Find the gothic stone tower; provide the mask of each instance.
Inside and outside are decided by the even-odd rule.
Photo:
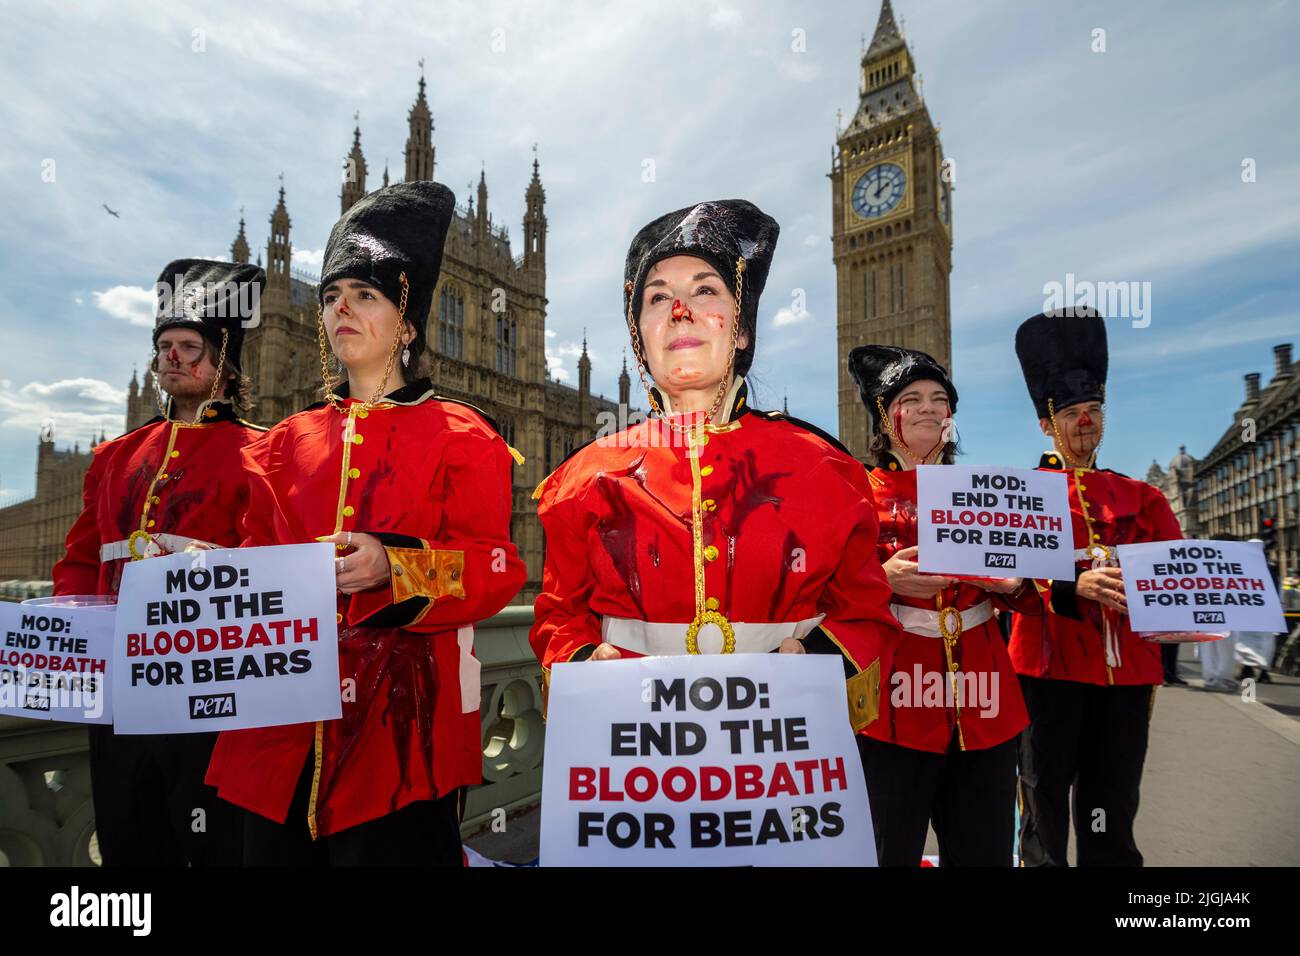
[[[952,240],[952,192],[938,135],[921,97],[910,52],[894,17],[890,0],[884,0],[875,33],[861,60],[860,101],[855,115],[838,136],[832,170],[833,258],[837,274],[837,343],[839,391],[839,437],[855,456],[865,461],[870,439],[866,412],[847,370],[847,355],[854,346],[871,343],[915,348],[928,352],[952,371],[949,286]]]

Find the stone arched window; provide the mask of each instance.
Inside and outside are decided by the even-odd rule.
[[[438,351],[442,354],[459,359],[463,359],[464,323],[464,296],[453,286],[443,287],[439,297],[438,314]]]

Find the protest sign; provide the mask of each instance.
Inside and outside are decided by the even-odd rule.
[[[0,714],[90,724],[112,723],[111,702],[108,675],[113,646],[114,617],[112,605],[100,604],[96,606],[59,605],[58,599],[38,599],[40,603],[0,604]]]
[[[982,577],[1073,578],[1075,574],[1074,545],[1066,476],[1062,473],[990,466],[920,465],[917,470],[918,565],[921,572]]]
[[[316,543],[244,549],[196,551],[128,563],[124,569],[116,622],[113,697],[115,731],[119,733],[174,733],[215,731],[318,721],[341,717],[333,557],[333,544]]]
[[[557,664],[551,675],[543,777],[541,864],[594,866],[875,865],[874,839],[860,759],[849,721],[842,663],[837,656],[741,654],[661,657]]]
[[[1196,540],[1190,539],[1118,546],[1117,550],[1125,587],[1130,623],[1135,632],[1195,631],[1200,630],[1286,632],[1280,601],[1260,543]]]

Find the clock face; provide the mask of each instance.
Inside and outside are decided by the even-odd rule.
[[[893,210],[905,196],[906,176],[902,167],[892,163],[883,163],[867,171],[857,182],[853,189],[852,198],[853,208],[858,215],[867,219],[879,218]]]

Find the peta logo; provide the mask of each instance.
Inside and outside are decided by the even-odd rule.
[[[1223,611],[1193,611],[1194,624],[1221,624],[1225,623],[1225,616]]]
[[[189,715],[191,719],[198,719],[236,716],[235,693],[228,694],[189,696]]]
[[[51,898],[50,924],[54,927],[131,927],[134,936],[148,936],[151,931],[151,893],[81,893],[78,886],[73,885],[69,893],[56,893]]]
[[[1013,553],[1003,553],[991,552],[985,554],[985,567],[990,568],[1015,569],[1016,565],[1016,555]]]

